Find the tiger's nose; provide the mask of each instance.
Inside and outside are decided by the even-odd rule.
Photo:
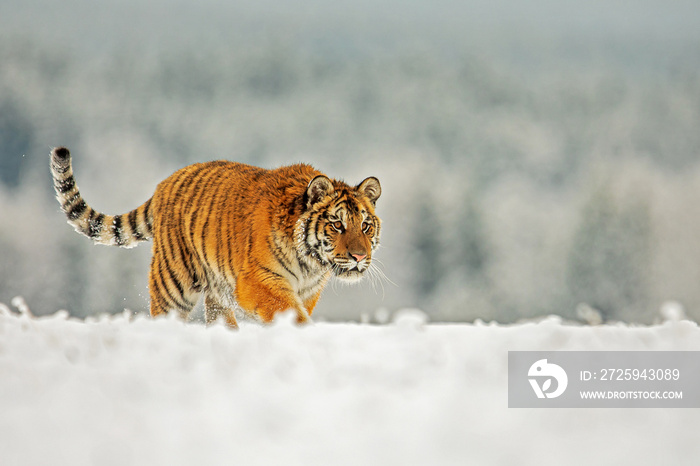
[[[368,256],[365,254],[355,254],[351,253],[351,255],[358,263]]]

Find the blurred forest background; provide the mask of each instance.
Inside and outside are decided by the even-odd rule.
[[[371,174],[380,178],[384,191],[377,208],[385,223],[378,257],[393,284],[328,287],[314,316],[328,320],[358,319],[383,308],[420,307],[435,321],[497,320],[503,323],[551,313],[576,320],[578,308],[595,308],[605,320],[651,323],[663,302],[677,300],[694,320],[700,319],[700,3],[693,0],[532,0],[448,0],[262,1],[107,0],[0,0],[0,303],[22,294],[37,315],[67,309],[76,316],[148,310],[147,276],[150,246],[128,250],[93,246],[69,227],[53,196],[48,166],[49,148],[64,144],[72,150],[77,181],[89,204],[112,215],[129,211],[150,197],[157,183],[175,170],[190,163],[223,158],[268,167],[303,161],[354,184]]]

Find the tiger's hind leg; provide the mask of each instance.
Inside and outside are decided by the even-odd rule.
[[[199,293],[194,287],[190,280],[177,274],[168,265],[167,261],[161,259],[158,255],[154,254],[151,264],[149,279],[150,311],[152,317],[156,317],[167,313],[172,310],[177,311],[181,319],[186,320],[194,307],[199,297]]]
[[[235,316],[234,310],[229,307],[224,306],[213,292],[208,291],[205,296],[205,320],[207,325],[210,325],[216,322],[219,317],[222,317],[224,321],[230,328],[237,329],[238,325]]]

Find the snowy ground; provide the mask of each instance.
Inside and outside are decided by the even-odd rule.
[[[700,350],[700,329],[689,321],[669,322],[653,327],[606,326],[588,327],[564,325],[556,319],[510,326],[424,324],[419,316],[406,314],[387,325],[338,324],[320,323],[299,329],[284,319],[269,327],[246,324],[238,332],[170,319],[130,318],[125,315],[78,321],[62,313],[42,318],[16,314],[0,305],[0,464],[5,465],[298,465],[506,465],[605,464],[616,465],[699,464],[698,409],[508,409],[507,404],[507,350]]]

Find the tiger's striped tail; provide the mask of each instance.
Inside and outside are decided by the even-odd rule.
[[[81,195],[74,178],[69,150],[63,146],[52,149],[51,156],[51,169],[55,191],[62,210],[67,215],[68,223],[74,227],[76,231],[88,237],[98,244],[109,245],[114,245],[127,248],[132,248],[140,242],[150,240],[153,236],[152,228],[153,218],[150,208],[151,203],[150,199],[144,204],[128,213],[114,216],[106,215],[95,210],[87,204]]]

